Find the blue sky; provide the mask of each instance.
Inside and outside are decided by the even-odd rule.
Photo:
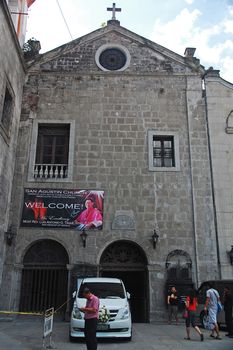
[[[122,26],[163,46],[182,55],[186,47],[196,47],[196,56],[206,68],[212,66],[216,69],[220,69],[220,73],[223,78],[233,83],[233,0],[120,0],[116,2],[117,7],[122,7],[122,12],[116,14]],[[29,10],[27,30],[27,39],[34,37],[41,41],[42,48],[41,53],[50,50],[71,40],[69,33],[63,20],[57,4],[57,0],[36,0]],[[58,0],[71,32],[73,39],[79,37],[99,28],[101,24],[109,19],[111,15],[105,8],[112,6],[112,1],[108,0]]]

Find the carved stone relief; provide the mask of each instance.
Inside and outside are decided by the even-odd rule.
[[[166,260],[167,275],[167,279],[170,280],[183,280],[183,281],[192,279],[192,261],[188,253],[182,250],[177,249],[169,253]]]
[[[109,265],[113,264],[117,266],[122,265],[145,265],[146,263],[146,258],[143,254],[143,253],[138,246],[129,242],[125,241],[120,241],[114,243],[107,247],[102,256],[100,262],[101,265]]]
[[[134,216],[133,211],[129,210],[128,211],[124,210],[126,211],[117,211],[115,212],[115,216],[112,223],[112,230],[135,230],[135,220]]]

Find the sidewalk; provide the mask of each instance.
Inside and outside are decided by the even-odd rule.
[[[200,342],[198,335],[192,331],[192,341],[184,341],[185,332],[185,328],[183,324],[179,325],[149,324],[134,324],[133,329],[133,338],[131,342],[119,341],[114,340],[110,341],[99,341],[98,350],[118,349],[125,350],[184,350],[182,349],[195,350],[205,349],[214,350],[233,350],[233,339],[224,336],[225,332],[221,332],[222,337],[221,341],[210,338],[208,331],[204,330],[205,338],[204,342]],[[27,320],[16,319],[15,321],[9,322],[0,322],[0,350],[42,350],[42,344],[43,322],[37,319]],[[86,350],[86,346],[83,342],[73,343],[69,343],[69,323],[58,321],[54,323],[53,342],[56,349],[63,350],[71,350],[73,349]]]

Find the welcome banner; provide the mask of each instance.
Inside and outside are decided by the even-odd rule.
[[[62,228],[70,228],[79,230],[90,229],[102,229],[103,223],[103,207],[104,191],[92,190],[81,190],[59,189],[34,189],[24,188],[24,200],[22,213],[21,226],[26,227]]]
[[[37,0],[27,0],[27,4],[28,8]]]

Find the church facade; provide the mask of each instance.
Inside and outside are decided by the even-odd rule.
[[[57,307],[70,297],[78,277],[91,276],[121,277],[131,295],[131,303],[134,321],[143,322],[159,320],[164,318],[166,291],[174,283],[181,295],[191,286],[199,286],[202,281],[223,278],[232,278],[232,267],[229,263],[226,251],[230,244],[231,236],[230,231],[220,231],[219,224],[223,217],[218,189],[218,164],[214,160],[219,158],[214,151],[215,138],[210,139],[212,130],[216,130],[214,112],[217,96],[221,98],[216,86],[228,96],[228,105],[225,109],[225,115],[230,107],[232,85],[225,86],[212,70],[207,72],[194,55],[195,48],[187,48],[183,57],[126,29],[113,18],[106,26],[29,61],[27,81],[24,87],[12,198],[10,207],[11,223],[16,232],[13,244],[7,247],[1,294],[1,307],[24,311],[40,311],[49,306]],[[227,238],[218,245],[222,236]],[[69,303],[65,311],[69,313]],[[229,225],[232,220],[229,214]],[[210,102],[207,108],[207,98]]]

